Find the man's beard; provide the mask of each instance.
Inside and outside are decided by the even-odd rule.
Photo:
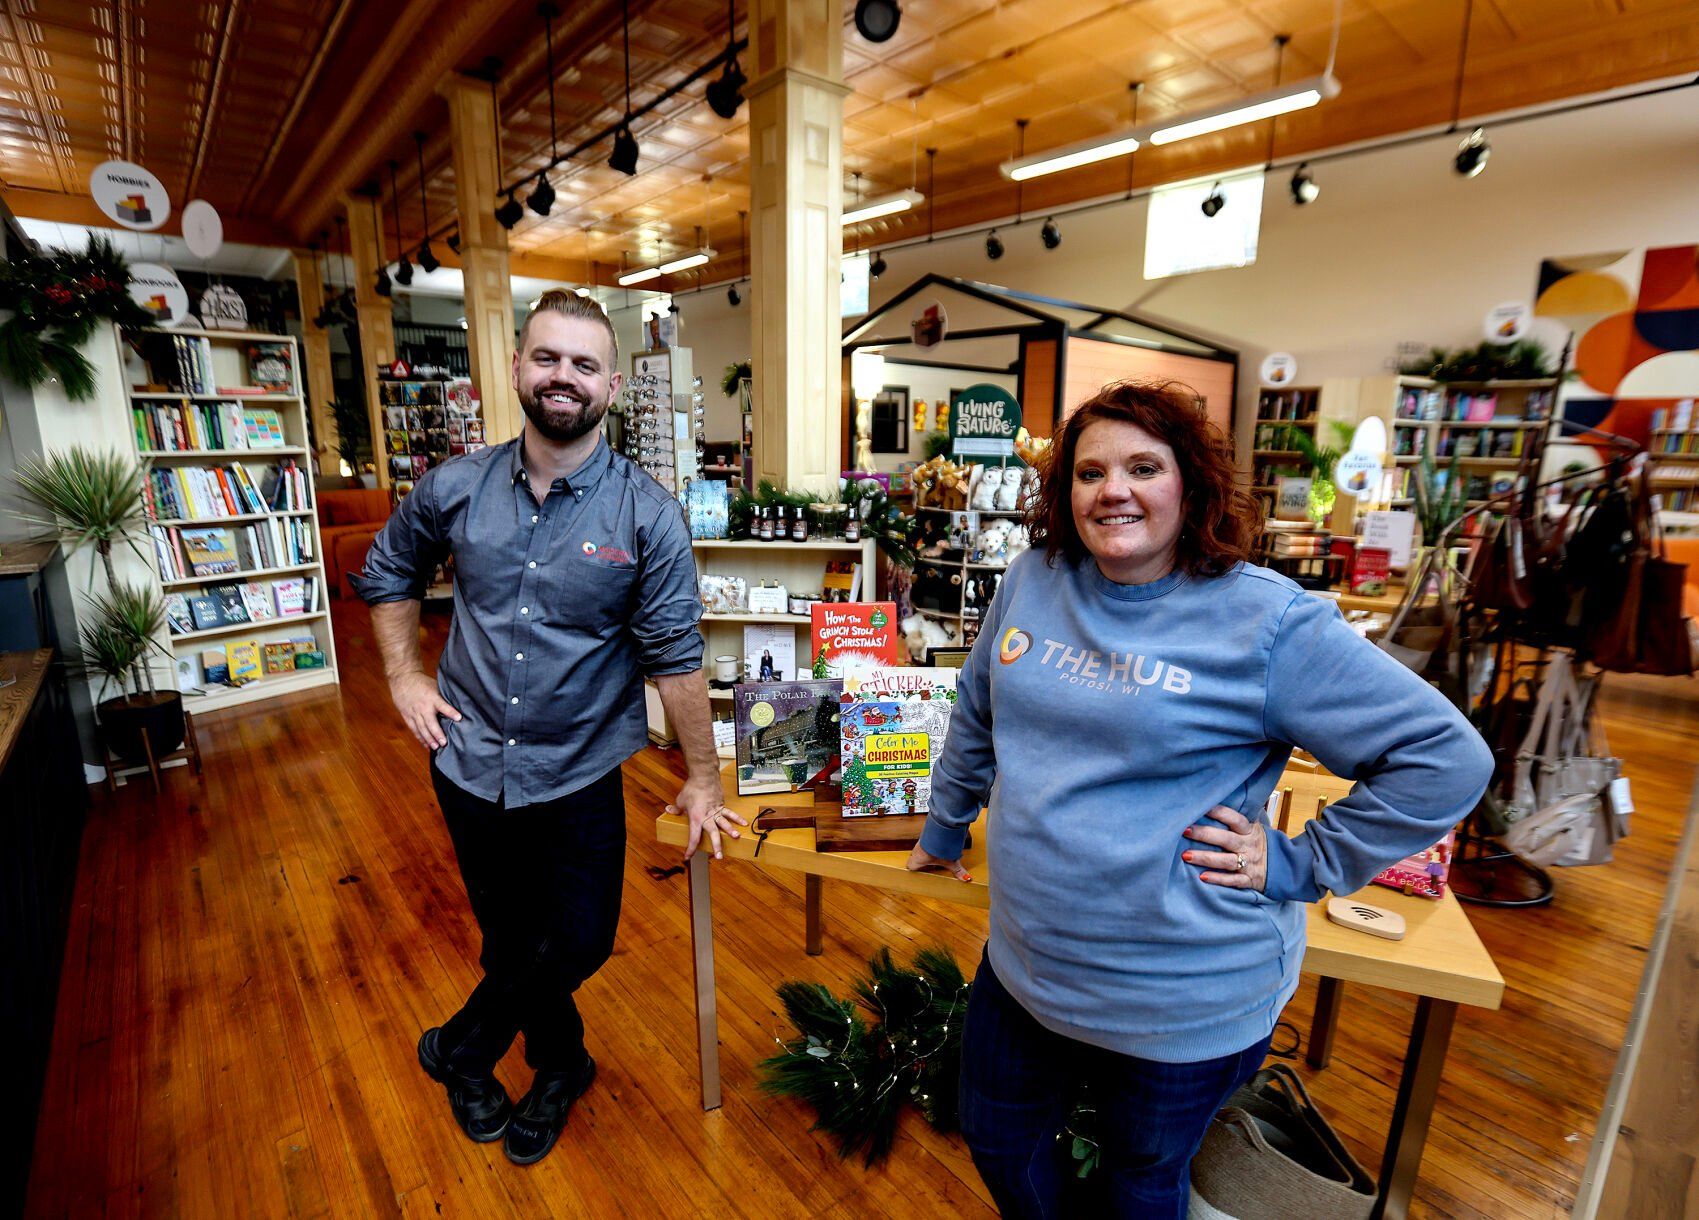
[[[563,391],[576,395],[577,391],[566,391],[564,387],[548,385],[533,393],[521,389],[519,396],[522,408],[527,417],[542,436],[557,443],[568,443],[577,440],[599,426],[605,415],[609,404],[607,399],[586,401],[581,405],[563,407],[544,401],[544,395],[551,392]]]

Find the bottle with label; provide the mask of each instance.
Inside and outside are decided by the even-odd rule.
[[[758,527],[757,534],[761,541],[774,541],[774,527],[772,518],[768,509],[764,508],[758,508]]]
[[[861,538],[861,526],[857,504],[851,503],[848,507],[843,529],[843,535],[846,542],[859,542]]]
[[[798,505],[794,511],[794,519],[791,526],[790,535],[791,540],[795,542],[806,542],[809,538],[809,530],[805,507]]]

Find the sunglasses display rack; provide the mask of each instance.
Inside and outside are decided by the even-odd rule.
[[[676,496],[689,482],[700,477],[704,446],[705,400],[701,379],[693,375],[690,349],[672,348],[635,353],[632,357],[632,370],[623,395],[623,406],[618,421],[618,433],[612,443]]]

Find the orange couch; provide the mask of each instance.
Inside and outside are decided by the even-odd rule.
[[[389,491],[380,489],[351,489],[347,490],[324,490],[319,493],[320,550],[331,597],[340,598],[350,591],[346,577],[361,571],[372,540],[387,520],[391,508]]]

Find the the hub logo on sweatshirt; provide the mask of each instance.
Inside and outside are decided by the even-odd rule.
[[[1073,686],[1135,696],[1146,688],[1157,687],[1167,692],[1184,695],[1192,689],[1192,674],[1187,670],[1156,658],[1130,652],[1102,651],[1085,647],[1075,648],[1061,642],[1045,638],[1042,653],[1036,654],[1037,664],[1055,670],[1058,678]],[[1023,629],[1010,627],[1001,637],[998,659],[1005,665],[1011,664],[1033,648],[1033,637]]]
[[[1005,665],[1010,664],[1026,653],[1032,644],[1031,634],[1017,628],[1009,628],[1002,637],[999,649],[999,661]]]

